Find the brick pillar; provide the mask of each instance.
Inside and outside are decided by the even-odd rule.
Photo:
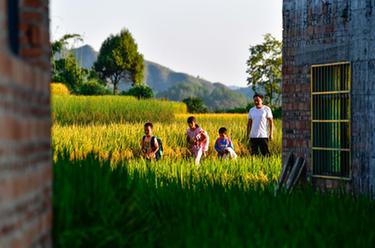
[[[19,53],[14,55],[9,48],[7,22],[8,18],[7,7],[7,0],[0,0],[0,137],[0,247],[52,247],[51,236],[52,214],[51,200],[52,178],[52,169],[50,143],[50,96],[49,89],[50,75],[49,58],[50,54],[49,31],[48,0],[19,0]]]

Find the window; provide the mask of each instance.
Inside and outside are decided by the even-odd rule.
[[[351,175],[351,160],[350,101],[350,94],[351,72],[349,63],[336,63],[338,64],[316,65],[312,66],[311,71],[311,115],[312,122],[311,126],[312,148],[312,158],[313,176],[320,177],[326,177],[350,179]]]
[[[14,54],[18,54],[19,52],[19,1],[17,0],[8,0],[7,3],[8,21],[7,19],[8,27],[8,38],[10,49]]]

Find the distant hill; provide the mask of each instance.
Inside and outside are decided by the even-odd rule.
[[[200,97],[211,111],[215,110],[232,109],[238,107],[244,107],[250,99],[251,93],[252,92],[250,88],[240,88],[233,90],[226,86],[220,83],[212,83],[201,78],[195,77],[185,73],[177,72],[159,64],[145,60],[145,77],[144,81],[152,88],[157,97],[162,98],[166,98],[170,100],[181,101],[188,97]],[[97,59],[98,53],[90,45],[86,45],[72,50],[82,67],[87,68],[91,68],[96,60]],[[119,85],[120,90],[126,90],[130,88],[129,84],[123,83]]]

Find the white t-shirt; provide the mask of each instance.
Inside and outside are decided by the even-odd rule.
[[[255,107],[251,108],[248,115],[248,119],[252,119],[252,125],[250,133],[250,138],[267,138],[269,137],[268,132],[268,118],[273,118],[272,112],[270,108],[267,106],[263,106],[259,109]]]

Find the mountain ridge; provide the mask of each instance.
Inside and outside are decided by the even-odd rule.
[[[251,88],[239,88],[235,90],[230,89],[228,86],[218,82],[213,83],[207,80],[181,72],[177,72],[167,67],[152,61],[145,60],[145,71],[144,80],[153,90],[157,98],[165,98],[176,101],[181,101],[188,97],[198,97],[202,99],[210,111],[231,109],[239,107],[245,107],[251,94]],[[91,68],[96,60],[99,53],[93,49],[90,45],[85,45],[78,48],[72,49],[78,61],[83,68]],[[126,84],[122,82],[119,86],[120,90],[127,90],[130,88],[130,84]]]

